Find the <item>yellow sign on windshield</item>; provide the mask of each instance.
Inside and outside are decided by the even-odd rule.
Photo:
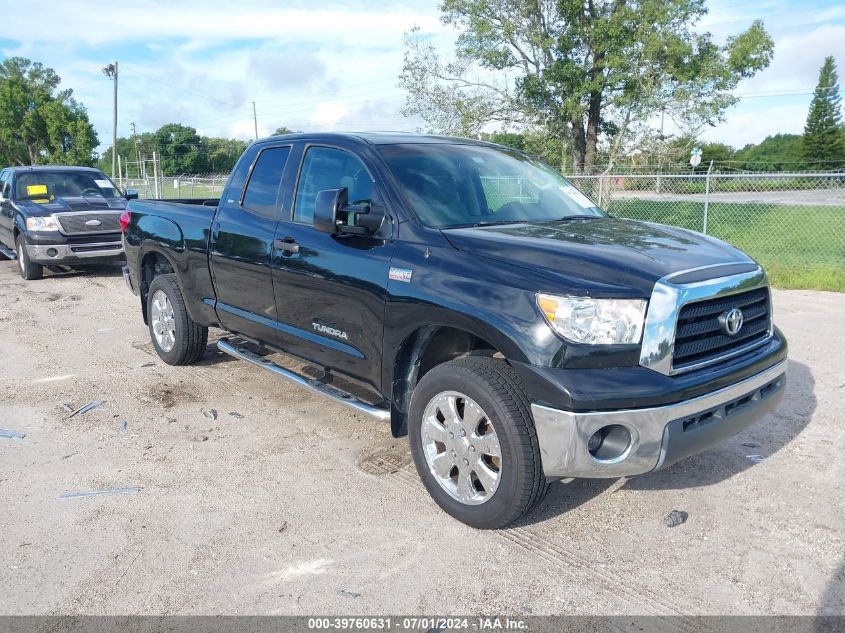
[[[44,203],[49,202],[49,197],[47,187],[47,185],[43,184],[37,184],[33,185],[26,185],[27,197],[36,196],[43,193],[44,198],[33,199],[34,202],[39,203]]]

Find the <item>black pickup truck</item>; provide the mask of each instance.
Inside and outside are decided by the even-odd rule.
[[[124,259],[119,220],[128,199],[138,198],[137,192],[130,190],[123,194],[111,180],[98,169],[47,165],[49,166],[10,167],[0,171],[0,253],[18,260],[20,274],[26,280],[41,279],[44,266],[58,266],[71,267],[112,262]]]
[[[245,150],[219,200],[130,202],[123,218],[127,283],[136,295],[159,357],[173,365],[193,363],[205,353],[209,326],[228,331],[217,348],[391,424],[394,436],[408,434],[417,470],[430,494],[445,511],[473,526],[493,529],[511,524],[538,504],[551,480],[572,477],[619,477],[649,473],[712,446],[754,422],[777,405],[785,389],[786,340],[773,324],[770,292],[764,272],[748,255],[718,240],[679,228],[612,218],[550,167],[512,149],[463,139],[387,134],[300,134],[259,140]],[[295,372],[268,358],[275,351],[292,355],[324,369],[321,381]]]

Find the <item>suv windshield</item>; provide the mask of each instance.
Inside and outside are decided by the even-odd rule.
[[[404,144],[381,146],[380,151],[417,216],[427,226],[435,228],[452,228],[500,223],[550,221],[589,217],[607,217],[605,213],[552,168],[515,151],[487,146],[433,143],[429,144]]]
[[[16,199],[21,200],[27,199],[37,202],[45,203],[57,198],[80,197],[100,197],[111,199],[122,197],[120,193],[112,182],[103,174],[98,172],[33,170],[19,173],[15,180]]]

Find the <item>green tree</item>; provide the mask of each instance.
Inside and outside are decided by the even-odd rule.
[[[295,133],[293,132],[295,131],[285,126],[282,126],[277,128],[276,129],[273,133],[273,135],[283,135]]]
[[[0,158],[4,164],[16,164],[61,163],[79,165],[93,165],[93,151],[98,143],[96,132],[90,123],[85,108],[74,99],[70,89],[59,90],[60,78],[53,70],[23,57],[11,57],[0,62]]]
[[[842,139],[841,97],[839,93],[838,77],[833,56],[827,56],[820,71],[819,80],[811,104],[804,130],[803,146],[805,159],[812,165],[822,168],[833,168],[845,163],[845,146]]]
[[[777,134],[767,137],[758,144],[750,144],[737,151],[734,157],[735,164],[738,168],[750,171],[794,171],[806,168],[803,152],[803,136],[795,134]]]
[[[460,30],[454,63],[443,63],[433,45],[422,38],[416,28],[408,35],[401,84],[408,91],[404,113],[419,116],[437,131],[474,136],[492,122],[531,124],[566,142],[576,170],[591,171],[596,162],[600,138],[608,142],[607,159],[612,162],[634,134],[650,134],[649,122],[660,110],[693,135],[704,126],[715,124],[738,98],[732,92],[740,80],[752,76],[771,62],[773,42],[760,21],[718,46],[709,34],[696,32],[693,27],[707,12],[704,0],[442,0],[442,20]]]
[[[155,142],[160,162],[161,173],[168,175],[175,175],[208,171],[207,151],[202,139],[197,133],[195,128],[175,123],[171,123],[163,126],[155,132]]]

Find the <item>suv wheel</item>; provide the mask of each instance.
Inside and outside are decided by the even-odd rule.
[[[26,247],[23,235],[19,235],[16,239],[16,247],[17,259],[19,267],[19,271],[23,279],[28,280],[36,280],[43,278],[43,268],[41,265],[31,262]]]
[[[483,357],[466,357],[442,364],[429,371],[418,384],[412,396],[409,415],[410,442],[416,468],[425,486],[438,505],[455,518],[474,527],[487,529],[507,527],[532,510],[544,496],[548,487],[542,469],[537,438],[527,398],[517,376],[505,361]]]
[[[207,345],[208,329],[195,323],[187,313],[182,293],[173,274],[156,276],[150,286],[147,298],[147,313],[150,335],[158,356],[167,363],[173,365],[185,365],[194,363],[202,357]]]

